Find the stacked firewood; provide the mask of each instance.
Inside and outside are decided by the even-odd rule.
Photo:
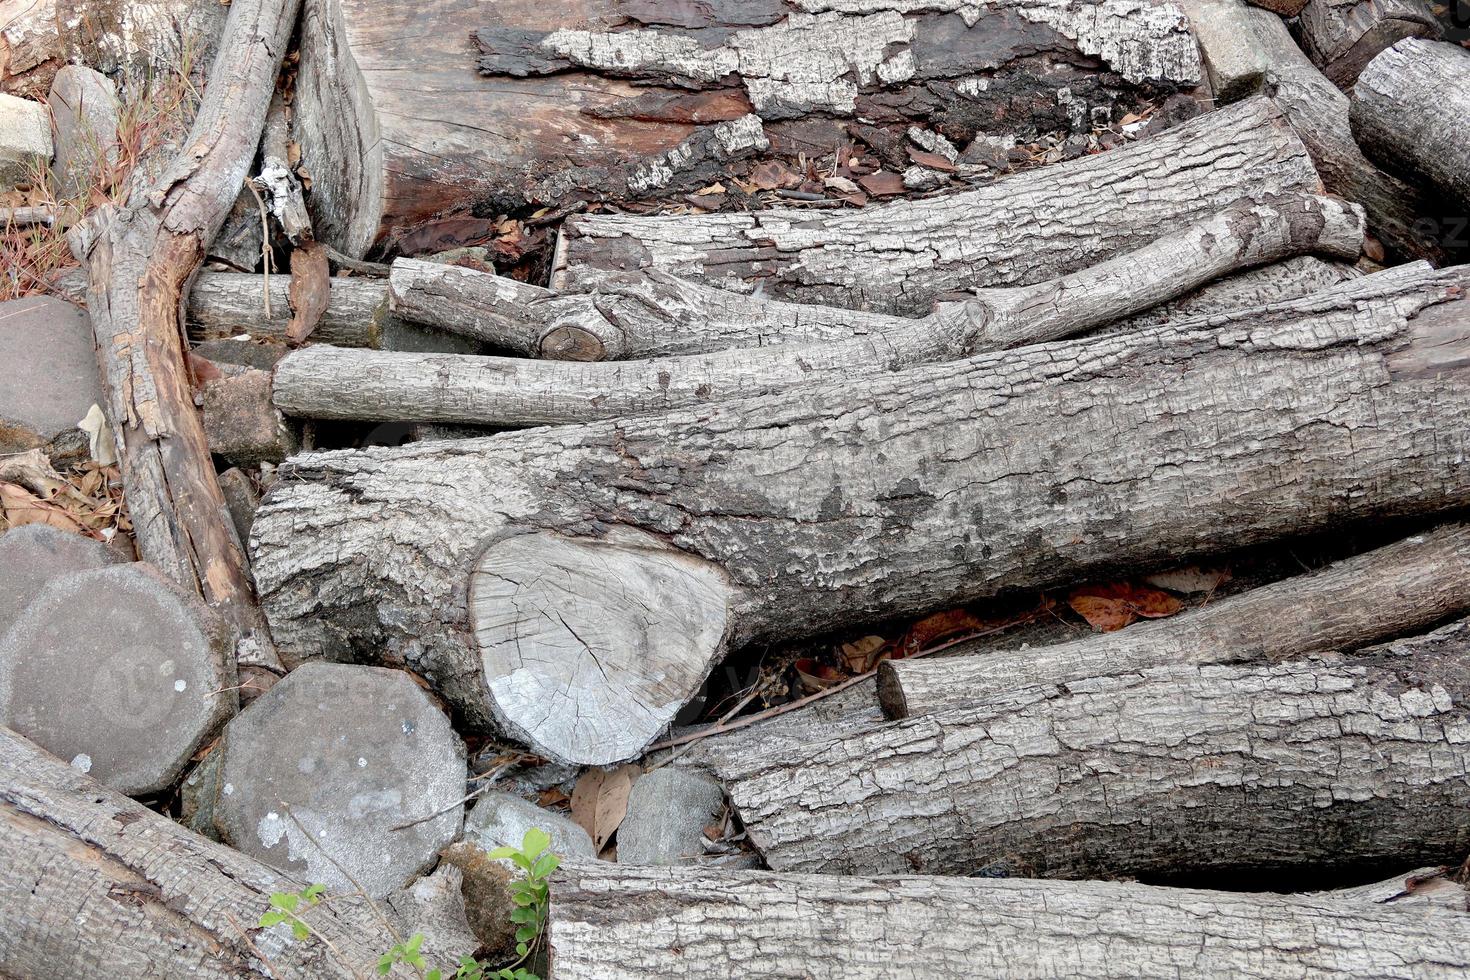
[[[215,270],[165,279],[126,252],[137,236],[180,237],[168,221],[93,228],[92,304],[146,279],[197,344],[240,332],[293,347],[251,383],[290,452],[328,425],[416,425],[429,439],[295,454],[280,464],[248,534],[249,567],[205,560],[238,542],[194,544],[205,594],[291,667],[319,659],[409,668],[425,680],[463,733],[492,734],[559,766],[663,765],[697,770],[717,783],[759,869],[576,862],[553,884],[549,960],[555,977],[1426,974],[1470,971],[1470,917],[1458,866],[1470,852],[1470,491],[1470,271],[1451,227],[1470,202],[1470,56],[1411,0],[1269,4],[1056,1],[605,4],[622,22],[551,30],[520,5],[474,34],[478,72],[505,85],[445,111],[450,122],[532,95],[539,125],[494,172],[515,207],[566,208],[577,173],[600,205],[562,221],[545,285],[437,256],[387,255],[381,269],[350,258],[403,239],[393,219],[443,202],[407,143],[358,154],[363,128],[404,126],[381,84],[344,78],[348,39],[383,60],[358,1],[307,3],[300,86],[318,229],[289,281]],[[1378,525],[1382,547],[1121,631],[1014,649],[967,642],[948,656],[885,660],[846,699],[851,711],[669,737],[672,724],[727,657],[944,609]],[[61,853],[78,889],[113,897],[136,883],[71,840],[112,855],[102,824],[139,825],[117,860],[136,865],[145,843],[190,878],[133,948],[176,951],[194,928],[231,953],[210,967],[346,977],[373,947],[365,907],[347,901],[324,922],[338,956],[318,961],[280,943],[258,958],[220,925],[282,884],[274,870],[188,833],[0,732],[1,816],[17,828],[0,850],[24,874],[0,877],[0,896]],[[1079,87],[1081,130],[1180,91],[1221,98],[1208,112],[1074,157],[968,182],[944,151],[961,97],[1049,71]],[[741,182],[796,139],[791,121],[814,115],[851,136],[883,107],[919,173],[884,203],[821,184],[762,210],[690,206],[699,186]],[[571,125],[554,97],[578,85],[598,99],[597,148],[565,170],[528,175],[553,152],[535,142]],[[989,18],[1018,32],[1004,51],[980,50],[968,30]],[[973,141],[996,100],[977,98],[962,128]],[[686,127],[655,153],[641,124]],[[883,156],[881,132],[833,165]],[[454,337],[456,354],[390,338]],[[167,440],[150,431],[122,440],[135,455]],[[196,507],[220,497],[207,467]],[[359,275],[323,279],[326,256]],[[1390,876],[1378,886],[1305,891]]]

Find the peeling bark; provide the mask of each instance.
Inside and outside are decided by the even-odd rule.
[[[506,731],[550,756],[594,764],[629,758],[655,737],[729,646],[806,635],[1155,561],[1378,517],[1439,512],[1470,502],[1470,475],[1459,424],[1470,403],[1461,375],[1470,311],[1465,269],[1357,280],[1325,296],[1130,334],[1042,345],[909,371],[814,385],[774,396],[639,418],[446,443],[301,456],[287,466],[254,522],[255,573],[278,641],[291,656],[404,660],[431,678],[472,724],[496,718]],[[728,611],[677,646],[678,659],[652,672],[640,658],[639,636],[717,606]],[[527,578],[539,555],[563,572]]]
[[[1470,633],[1462,622],[1434,646],[1372,648],[1346,658],[1323,656],[1265,665],[1175,665],[998,691],[970,708],[892,722],[832,742],[720,760],[716,769],[751,839],[773,869],[825,873],[998,873],[1068,878],[1348,870],[1360,865],[1458,862],[1470,842]]]
[[[1444,263],[1446,251],[1427,220],[1442,211],[1442,203],[1420,189],[1378,169],[1363,153],[1349,128],[1349,101],[1301,52],[1282,19],[1266,11],[1250,11],[1249,16],[1268,66],[1266,76],[1267,90],[1304,142],[1327,190],[1362,205],[1367,213],[1369,229],[1393,255]]]
[[[91,779],[7,729],[0,729],[0,908],[4,908],[4,928],[0,928],[0,974],[22,980],[67,976],[186,977],[355,978],[372,975],[387,939],[366,901],[340,895],[306,913],[315,938],[296,942],[285,925],[262,931],[257,925],[273,892],[297,892],[306,885],[231,849],[205,839]]]
[[[201,595],[245,634],[264,626],[254,603],[246,559],[226,509],[193,396],[183,345],[180,318],[183,295],[245,180],[280,65],[295,25],[300,0],[235,0],[229,11],[222,48],[185,146],[153,186],[136,189],[125,208],[105,207],[71,231],[73,249],[89,268],[88,308],[98,348],[99,365],[139,554],[180,586]]]
[[[317,346],[289,354],[276,366],[273,399],[282,411],[305,418],[451,422],[506,427],[566,423],[633,415],[762,394],[833,378],[886,372],[1074,335],[1142,311],[1230,272],[1311,250],[1355,259],[1362,243],[1362,210],[1336,199],[1292,195],[1258,204],[1246,201],[1098,265],[1036,286],[983,289],[975,300],[945,307],[918,321],[852,312],[849,339],[810,344],[780,342],[806,319],[822,320],[830,311],[809,316],[805,306],[745,299],[742,305],[761,308],[741,333],[766,344],[691,356],[596,364],[466,356],[377,353]],[[730,344],[718,316],[682,316],[681,308],[655,310],[656,316],[610,322],[591,299],[592,316],[577,320],[585,336],[606,338],[607,345],[671,346],[670,326],[702,328],[706,336],[685,341],[706,348]],[[539,346],[541,339],[520,338],[522,347]],[[716,301],[716,315],[728,304]]]
[[[1140,236],[1171,233],[1237,200],[1290,192],[1319,193],[1321,185],[1306,150],[1276,106],[1264,99],[1253,99],[1222,109],[1125,148],[1008,177],[973,191],[828,215],[782,209],[754,213],[649,217],[632,215],[572,217],[563,225],[562,258],[551,285],[566,290],[579,276],[650,269],[747,293],[759,281],[771,298],[913,316],[926,314],[934,300],[979,287],[1031,284],[1083,268],[1132,247]]]
[[[1429,5],[1421,0],[1309,0],[1296,21],[1297,34],[1302,48],[1328,79],[1343,90],[1349,89],[1369,62],[1382,51],[1407,38],[1438,37],[1442,30]]]
[[[1154,887],[1124,882],[1064,882],[921,877],[870,878],[598,865],[566,867],[552,886],[550,944],[558,980],[640,980],[647,977],[722,980],[743,969],[771,978],[859,980],[900,977],[953,980],[990,976],[1080,976],[1128,978],[1186,975],[1273,978],[1296,975],[1411,977],[1469,968],[1470,917],[1464,913],[1464,887],[1445,881],[1445,891],[1459,896],[1460,908],[1426,906],[1412,894],[1387,905],[1347,890],[1309,895],[1257,894]],[[1279,876],[1262,883],[1289,890],[1296,882]],[[1406,880],[1401,876],[1369,893],[1378,895]]]
[[[879,697],[888,718],[901,718],[967,708],[1019,683],[1064,685],[1071,680],[1171,665],[1279,661],[1317,651],[1340,651],[1358,648],[1386,637],[1421,631],[1470,608],[1470,526],[1456,523],[1338,563],[1315,573],[1283,580],[1168,619],[1137,624],[1125,630],[1054,645],[938,659],[890,661],[879,666]]]
[[[1400,43],[1376,57],[1357,81],[1351,111],[1352,131],[1368,154],[1393,171],[1450,197],[1453,206],[1470,210],[1470,136],[1465,125],[1470,116],[1470,89],[1465,85],[1470,68],[1470,51],[1450,43],[1411,40]]]

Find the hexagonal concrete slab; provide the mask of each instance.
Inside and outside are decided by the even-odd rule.
[[[84,458],[88,449],[88,437],[76,427],[93,405],[103,403],[91,328],[85,313],[73,304],[50,297],[30,297],[0,303],[0,344],[6,352],[0,363],[0,452],[15,452],[41,447],[55,460]]]
[[[374,899],[385,897],[426,867],[458,834],[462,820],[467,768],[464,747],[444,714],[406,672],[375,667],[311,662],[295,669],[227,725],[214,821],[225,841],[241,851],[337,893],[355,891],[354,880]]]
[[[0,639],[0,722],[111,787],[129,795],[148,795],[172,786],[199,747],[237,707],[232,630],[202,604],[175,587],[142,562],[70,574],[50,581]]]
[[[113,555],[102,542],[40,524],[33,524],[14,528],[0,535],[0,635],[4,634],[34,598],[53,580],[73,573],[105,567],[113,562]]]

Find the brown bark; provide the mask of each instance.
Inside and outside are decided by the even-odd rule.
[[[180,313],[186,288],[240,189],[254,153],[279,66],[294,26],[300,0],[237,0],[230,8],[223,44],[184,150],[164,171],[157,185],[137,190],[125,208],[104,208],[76,230],[74,249],[85,258],[89,273],[88,302],[113,432],[119,447],[124,485],[140,555],[185,588],[197,592],[244,631],[263,631],[251,588],[245,555],[232,527],[217,480],[186,367]]]

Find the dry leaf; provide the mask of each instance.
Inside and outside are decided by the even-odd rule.
[[[852,673],[865,673],[872,668],[873,661],[886,642],[882,636],[869,635],[841,645],[841,654],[845,665]]]
[[[49,497],[69,485],[51,465],[49,458],[40,449],[33,449],[26,452],[0,457],[0,482],[16,483],[42,497]]]
[[[572,819],[592,836],[596,852],[601,852],[625,817],[630,790],[641,770],[636,765],[625,764],[611,770],[590,769],[578,779],[570,799]]]
[[[1231,578],[1231,572],[1224,568],[1205,568],[1198,565],[1191,565],[1147,576],[1144,581],[1155,587],[1183,594],[1196,594],[1212,592]]]
[[[559,808],[568,804],[570,799],[567,794],[557,787],[550,787],[540,792],[537,799],[538,805],[544,808]]]
[[[809,693],[815,693],[843,680],[845,676],[835,668],[822,664],[811,658],[802,658],[795,661],[794,666],[803,688]]]
[[[935,170],[952,174],[957,169],[954,163],[941,155],[912,148],[908,148],[908,154],[914,163]]]
[[[291,274],[288,295],[293,314],[286,331],[287,344],[298,345],[304,342],[317,327],[329,304],[331,276],[326,245],[315,241],[306,241],[292,251],[290,261]]]
[[[858,182],[868,193],[874,196],[889,196],[903,193],[905,189],[902,177],[898,174],[885,171],[879,171],[863,177]]]
[[[93,404],[84,418],[77,423],[78,428],[88,434],[90,442],[90,454],[93,460],[104,467],[117,463],[116,449],[112,434],[100,405]]]
[[[59,506],[34,495],[21,486],[10,483],[0,483],[0,507],[4,512],[5,519],[12,528],[32,524],[44,524],[70,533],[85,534],[84,529]]]
[[[1180,600],[1158,589],[1121,582],[1081,587],[1069,595],[1068,604],[1095,629],[1101,632],[1110,632],[1123,628],[1139,618],[1164,618],[1178,613],[1184,606]]]

